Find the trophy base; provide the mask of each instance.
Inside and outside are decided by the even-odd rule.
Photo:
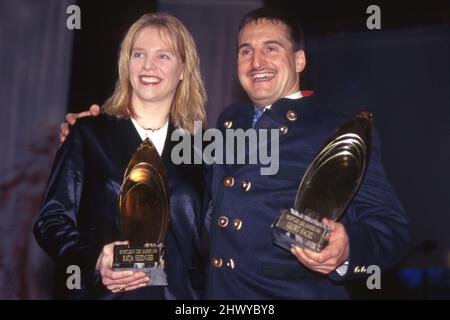
[[[290,250],[294,245],[312,250],[318,252],[323,248],[326,243],[326,237],[330,230],[330,228],[317,220],[312,218],[293,209],[288,210],[284,209],[280,211],[280,216],[277,218],[272,226],[272,239],[275,244],[290,251]]]
[[[128,270],[138,272],[145,272],[150,279],[148,285],[151,286],[167,285],[167,276],[164,270],[164,244],[147,243],[142,245],[114,245],[113,270],[121,270],[119,271]]]

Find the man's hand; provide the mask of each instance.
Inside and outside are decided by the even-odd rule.
[[[347,234],[343,225],[340,223],[330,220],[324,218],[322,222],[331,228],[330,237],[329,235],[328,243],[321,252],[315,252],[311,250],[302,248],[295,246],[291,249],[291,253],[295,255],[300,262],[310,269],[317,272],[325,274],[329,274],[344,263],[348,259],[349,253],[349,242]]]
[[[66,122],[60,123],[60,132],[59,139],[60,137],[60,141],[62,144],[70,132],[69,125],[73,125],[75,124],[77,119],[81,117],[90,116],[97,116],[100,112],[100,107],[95,104],[90,107],[89,111],[85,111],[77,114],[69,113],[65,116]]]
[[[147,286],[149,279],[146,273],[142,272],[124,271],[115,271],[112,269],[113,255],[113,245],[119,245],[128,244],[128,241],[122,242],[116,241],[116,242],[105,245],[97,261],[96,268],[100,273],[102,278],[102,282],[108,289],[114,293],[128,291]]]

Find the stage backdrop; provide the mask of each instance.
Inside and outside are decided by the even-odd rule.
[[[330,108],[349,114],[355,114],[363,109],[370,110],[375,114],[375,124],[381,134],[383,162],[387,173],[405,209],[411,218],[414,234],[414,243],[403,265],[410,267],[437,267],[450,269],[450,236],[448,231],[450,223],[450,170],[449,166],[450,160],[450,26],[418,26],[413,28],[403,29],[391,29],[350,33],[330,36],[310,37],[306,44],[309,78],[312,86],[323,99],[324,104]],[[446,284],[450,289],[450,278]]]
[[[57,138],[58,131],[57,126],[65,114],[70,66],[72,32],[66,28],[67,7],[76,1],[64,0],[1,0],[0,5],[0,113],[0,244],[0,299],[17,299],[48,298],[50,294],[52,271],[47,257],[37,246],[32,235],[32,225],[35,219],[54,153],[58,145]]]
[[[263,6],[263,0],[247,0],[243,1],[223,0],[206,1],[202,0],[161,0],[158,7],[160,11],[167,12],[179,18],[191,32],[195,40],[200,57],[202,74],[208,94],[208,102],[206,107],[209,127],[215,127],[217,118],[223,108],[235,101],[245,98],[245,94],[239,84],[236,72],[236,36],[239,23],[243,15],[252,10]]]

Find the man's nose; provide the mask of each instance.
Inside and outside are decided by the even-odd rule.
[[[262,66],[266,63],[266,60],[263,54],[264,53],[258,52],[260,51],[255,51],[252,57],[252,67],[254,68],[258,68]]]

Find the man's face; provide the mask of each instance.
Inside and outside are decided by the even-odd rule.
[[[295,92],[299,90],[299,73],[305,68],[305,58],[303,50],[294,52],[293,47],[289,39],[289,34],[287,26],[282,22],[274,23],[269,20],[264,19],[257,22],[252,22],[246,25],[240,32],[238,42],[238,74],[241,85],[255,105],[262,106],[270,105],[279,99]]]

